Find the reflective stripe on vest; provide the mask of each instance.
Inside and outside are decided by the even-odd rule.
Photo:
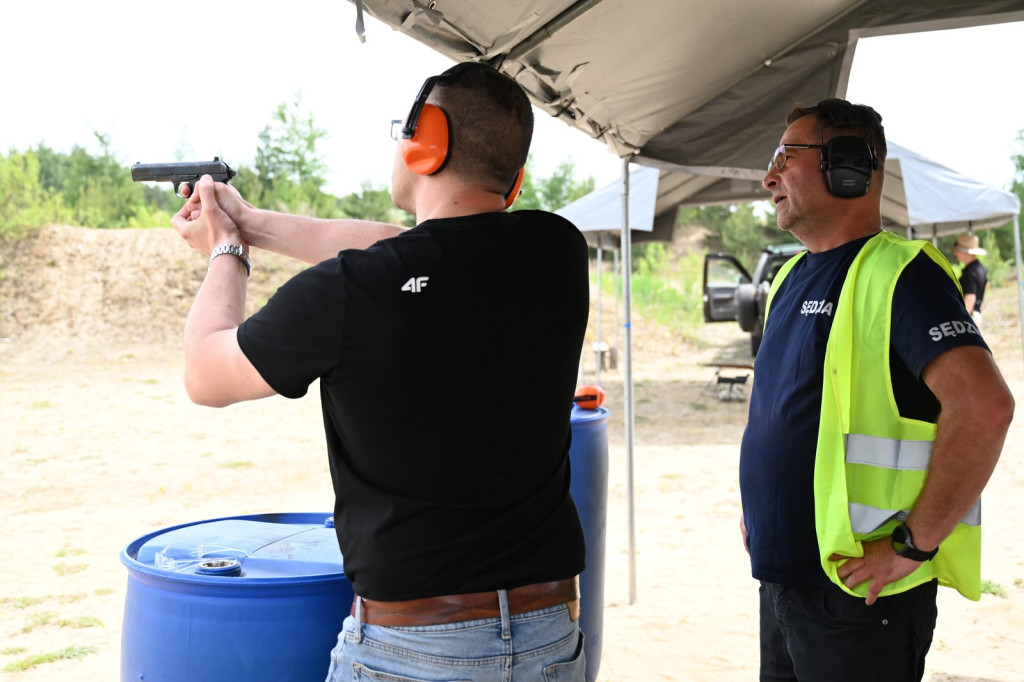
[[[891,521],[902,522],[909,516],[908,512],[901,510],[889,510],[877,508],[851,502],[848,506],[852,530],[856,533],[867,535],[872,533]],[[980,526],[981,520],[981,505],[979,499],[959,523],[969,526]]]
[[[887,469],[902,470],[927,471],[931,456],[933,443],[929,441],[919,441],[901,440],[856,434],[846,434],[846,463],[851,464],[863,464]],[[854,502],[848,504],[852,531],[864,535],[871,534],[891,521],[904,522],[908,516],[907,511],[878,508]],[[981,526],[981,505],[979,499],[960,522],[967,526]]]

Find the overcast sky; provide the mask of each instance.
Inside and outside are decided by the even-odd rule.
[[[97,0],[87,3],[57,0],[11,3],[4,8],[5,35],[0,44],[5,83],[0,118],[0,151],[23,150],[43,143],[61,152],[78,145],[98,153],[93,131],[109,135],[114,155],[125,163],[221,157],[233,165],[250,164],[260,143],[257,138],[279,104],[301,98],[302,106],[329,135],[322,146],[330,170],[328,190],[338,195],[358,190],[362,181],[388,185],[394,149],[388,134],[390,119],[404,117],[424,78],[451,65],[450,60],[367,16],[367,43],[360,44],[354,32],[355,6],[340,0],[293,0],[286,4],[237,0],[179,5],[131,0]],[[1024,36],[1024,23],[860,40],[847,97],[873,106],[882,114],[889,139],[974,178],[1004,189],[1012,179],[1016,135],[1024,126],[1024,89],[1016,82]],[[602,144],[537,110],[537,132],[533,148],[537,173],[548,176],[562,160],[573,160],[580,175],[592,174],[600,187],[618,179],[622,163]]]

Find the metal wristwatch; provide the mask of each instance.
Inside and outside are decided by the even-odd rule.
[[[938,547],[930,551],[924,551],[914,546],[911,532],[904,523],[894,527],[891,537],[891,541],[892,547],[896,555],[916,561],[921,562],[932,560],[938,552]]]
[[[242,261],[246,268],[247,278],[251,273],[251,262],[245,251],[243,246],[234,244],[221,244],[214,249],[211,253],[208,268],[218,256],[227,254],[235,256]]]

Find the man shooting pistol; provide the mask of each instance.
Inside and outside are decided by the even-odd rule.
[[[204,175],[210,175],[215,182],[227,183],[236,175],[235,171],[215,156],[212,162],[196,162],[162,163],[147,164],[137,163],[131,166],[132,181],[137,182],[151,181],[172,183],[178,197],[185,197],[190,195],[199,179]],[[184,194],[181,189],[183,184],[189,188],[189,195]]]

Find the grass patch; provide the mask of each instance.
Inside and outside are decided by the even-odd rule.
[[[37,628],[51,624],[56,618],[58,614],[56,612],[48,611],[33,614],[28,618],[24,627],[22,628],[21,632],[26,634]]]
[[[48,400],[41,401],[37,401],[31,405],[31,409],[49,409],[54,407],[53,402]]]
[[[253,462],[245,460],[237,460],[233,461],[226,462],[220,465],[223,468],[244,468],[253,466]]]
[[[59,660],[77,659],[96,652],[98,648],[90,646],[88,647],[79,646],[74,647],[68,647],[57,651],[34,655],[13,662],[4,667],[4,672],[19,672],[31,669],[44,664],[55,662]]]
[[[1002,598],[1007,598],[1007,594],[1004,588],[994,581],[988,580],[983,580],[981,584],[981,592],[984,594],[990,594]]]
[[[98,596],[106,596],[114,593],[114,589],[110,588],[99,588],[94,591],[94,594]]]
[[[70,564],[62,563],[54,566],[53,569],[58,575],[65,576],[81,573],[88,568],[88,564]]]
[[[67,604],[74,603],[86,598],[88,596],[82,592],[77,594],[61,595],[58,598],[58,602],[61,604]]]
[[[43,602],[43,598],[37,597],[5,597],[0,599],[0,608],[7,609],[24,609],[39,604]]]
[[[85,616],[73,619],[62,619],[56,622],[61,628],[80,628],[103,627],[103,623],[97,618],[90,616]]]
[[[82,555],[86,553],[85,549],[78,548],[74,548],[66,546],[60,550],[59,550],[55,556],[59,558],[63,558],[69,556],[78,556]]]
[[[27,650],[25,647],[8,647],[0,650],[0,654],[5,655],[15,655],[23,653]]]

